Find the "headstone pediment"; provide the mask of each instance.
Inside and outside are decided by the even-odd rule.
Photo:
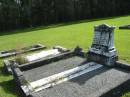
[[[104,32],[110,32],[114,30],[116,28],[114,26],[110,26],[106,24],[101,24],[103,25],[95,26],[95,31]]]

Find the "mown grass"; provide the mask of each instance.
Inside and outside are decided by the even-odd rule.
[[[130,63],[130,30],[120,30],[117,28],[122,25],[126,25],[130,24],[129,19],[130,21],[130,16],[124,16],[122,17],[113,18],[107,19],[100,19],[93,21],[85,21],[66,24],[57,25],[53,25],[48,27],[42,27],[29,29],[25,30],[21,30],[12,32],[6,32],[2,34],[0,34],[0,50],[2,50],[20,47],[29,45],[39,43],[43,44],[49,47],[51,47],[55,45],[60,45],[64,47],[72,49],[78,45],[87,51],[90,46],[91,46],[93,35],[93,26],[105,23],[118,27],[115,29],[115,45],[118,51],[119,56],[120,60],[126,61],[126,62]],[[3,63],[2,65],[2,60],[0,60],[0,97],[17,97],[16,92],[14,89],[14,85],[15,86],[12,80],[12,76],[8,76],[3,74],[2,71]]]
[[[130,97],[130,93],[127,93],[122,96],[123,97]]]

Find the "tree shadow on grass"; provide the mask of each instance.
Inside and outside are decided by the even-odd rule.
[[[4,67],[0,67],[0,75],[5,76],[10,76],[9,72],[8,74]]]
[[[0,84],[0,89],[1,87],[2,91],[3,89],[6,94],[10,94],[16,96],[16,90],[14,80],[4,81],[3,82],[1,78],[0,81],[1,79]],[[10,75],[4,72],[4,68],[2,67],[0,67],[0,76],[4,76],[6,78],[10,76]],[[1,95],[4,93],[1,93],[0,96],[1,97]],[[4,80],[4,79],[3,78],[3,80]],[[3,96],[2,95],[2,97],[3,97]]]
[[[56,23],[58,24],[52,24],[44,26],[35,27],[20,29],[12,31],[1,32],[0,35],[1,36],[7,35],[20,33],[24,33],[34,31],[47,29],[52,28],[60,27],[70,25],[82,23],[86,23],[84,22],[88,23],[86,22],[98,21],[102,20],[113,19],[122,17],[126,17],[130,15],[126,15],[122,16],[117,16],[102,18],[96,18],[94,19],[80,20],[68,22],[58,23],[60,24]]]
[[[14,81],[12,80],[8,81],[0,82],[0,85],[2,89],[3,89],[5,93],[10,94],[16,96],[17,95]],[[2,94],[2,93],[1,92],[1,94]]]

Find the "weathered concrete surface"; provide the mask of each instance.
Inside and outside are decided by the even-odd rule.
[[[66,70],[72,69],[72,68],[76,67],[86,61],[86,59],[84,58],[79,57],[75,56],[70,58],[69,58],[55,62],[41,66],[37,68],[32,69],[25,71],[24,70],[24,75],[29,81],[30,82],[35,81],[42,78],[50,76],[54,74],[56,74],[62,72]]]
[[[75,78],[74,79],[63,83],[55,86],[51,88],[44,90],[38,92],[33,94],[34,97],[98,97],[114,88],[118,86],[130,78],[129,74],[130,74],[129,72],[124,71],[120,69],[115,68],[111,68],[111,69],[104,66],[100,69],[94,71],[83,75],[79,77]],[[114,97],[119,97],[117,96],[116,96]]]
[[[44,49],[47,47],[41,44],[36,44],[34,45],[33,45],[26,47],[21,48],[23,54],[24,53],[32,51],[36,51],[39,50]],[[13,56],[19,53],[19,51],[18,53],[16,49],[12,49],[12,50],[1,51],[0,54],[0,58],[3,58]]]

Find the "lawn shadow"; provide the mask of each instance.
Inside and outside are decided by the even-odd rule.
[[[6,67],[0,67],[0,74],[3,76],[10,76],[9,72],[8,74],[7,72],[5,68]]]
[[[59,27],[73,25],[74,24],[85,23],[94,21],[98,21],[102,20],[113,19],[115,18],[126,17],[130,15],[126,15],[124,16],[115,16],[111,17],[101,18],[90,19],[88,20],[89,19],[85,20],[76,20],[78,21],[65,22],[57,24],[52,24],[44,26],[35,27],[20,29],[12,31],[1,32],[0,35],[1,36],[13,34],[21,33],[25,33],[33,31],[42,30],[46,29]]]
[[[16,83],[11,77],[11,80],[5,81],[0,82],[0,86],[2,89],[2,91],[3,89],[5,93],[10,94],[16,97],[24,97],[21,92],[19,87],[17,87]],[[8,77],[13,76],[4,71],[4,67],[0,67],[0,72],[1,70],[0,75],[1,76],[3,76]],[[0,96],[1,97],[1,94]],[[2,97],[3,97],[3,96],[2,95]]]
[[[10,94],[16,96],[17,95],[16,90],[18,89],[15,88],[15,84],[13,80],[8,81],[0,82],[0,85],[2,89],[3,89],[5,93]]]

